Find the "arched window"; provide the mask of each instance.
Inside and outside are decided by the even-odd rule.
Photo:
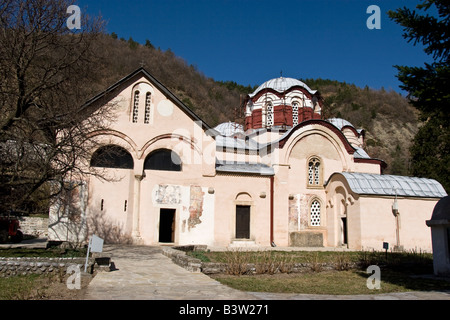
[[[181,171],[181,160],[179,156],[174,152],[170,150],[166,149],[160,149],[155,151],[148,155],[144,163],[144,170],[153,170],[174,171]]]
[[[294,101],[292,104],[292,108],[293,126],[294,126],[298,125],[299,121],[298,113],[299,111],[299,105],[300,105],[298,101]]]
[[[140,93],[137,89],[134,94],[133,103],[132,117],[132,121],[133,123],[137,123],[138,121],[139,101],[139,97]]]
[[[107,146],[101,147],[93,153],[90,163],[91,167],[109,168],[128,169],[134,169],[134,162],[132,157],[128,151],[121,147],[114,145],[109,145]]]
[[[313,226],[320,226],[321,224],[321,203],[317,200],[313,200],[310,207],[310,225]]]
[[[311,186],[317,186],[321,185],[321,163],[319,159],[315,157],[309,159],[308,164],[308,185]]]
[[[274,124],[274,113],[273,106],[272,102],[268,101],[265,105],[266,113],[266,127],[272,127]]]
[[[151,97],[151,93],[149,92],[146,93],[145,111],[144,122],[145,124],[149,124],[150,122],[150,115]]]

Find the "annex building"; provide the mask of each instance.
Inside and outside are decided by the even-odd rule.
[[[384,161],[370,157],[364,150],[365,131],[342,119],[324,119],[322,115],[323,100],[320,93],[298,80],[282,77],[267,81],[246,97],[243,106],[245,113],[245,126],[230,122],[211,128],[144,68],[140,68],[89,101],[98,108],[114,102],[114,121],[109,128],[92,136],[98,143],[87,170],[101,170],[106,179],[93,175],[76,190],[77,204],[81,215],[76,219],[70,218],[61,198],[50,210],[49,241],[85,241],[90,234],[102,230],[105,239],[127,239],[139,244],[154,245],[171,243],[180,245],[195,244],[226,247],[253,246],[347,247],[353,249],[383,249],[383,242],[408,250],[413,249],[431,251],[431,235],[425,221],[430,219],[434,206],[446,193],[437,181],[423,178],[383,175]]]

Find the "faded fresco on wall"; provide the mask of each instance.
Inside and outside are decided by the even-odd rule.
[[[201,187],[197,186],[191,185],[190,190],[190,203],[189,210],[188,229],[193,228],[197,225],[201,223],[200,217],[202,216],[203,208],[203,200],[204,192],[203,192]]]
[[[180,204],[181,202],[181,188],[180,186],[170,185],[158,185],[154,195],[154,201],[158,204]]]
[[[289,232],[295,231],[299,231],[304,230],[308,228],[309,218],[309,212],[308,203],[313,195],[309,194],[295,194],[292,199],[289,200]]]
[[[289,231],[298,231],[299,229],[300,208],[300,195],[293,195],[293,199],[289,199]]]

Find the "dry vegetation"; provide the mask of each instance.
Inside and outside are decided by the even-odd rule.
[[[188,254],[207,262],[221,263],[227,265],[223,272],[209,275],[224,284],[242,291],[261,292],[350,295],[348,294],[374,294],[394,292],[417,291],[448,291],[450,287],[449,281],[426,276],[432,274],[432,254],[415,251],[397,253],[389,252],[387,258],[384,252],[369,251],[353,252],[300,251],[285,252],[281,251],[252,251],[230,250],[223,252],[188,252]],[[381,270],[381,290],[370,290],[367,286],[368,277],[372,274],[366,270],[369,265],[378,265]]]

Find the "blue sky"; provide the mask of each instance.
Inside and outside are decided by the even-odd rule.
[[[84,12],[95,15],[101,14],[107,22],[107,33],[113,32],[126,39],[130,37],[143,44],[148,38],[154,46],[165,50],[169,48],[177,55],[196,67],[208,77],[218,80],[231,80],[243,85],[258,85],[267,80],[280,76],[281,70],[283,76],[297,78],[324,78],[348,82],[363,87],[367,85],[372,88],[400,91],[394,65],[422,66],[425,61],[431,61],[422,48],[406,42],[402,36],[402,28],[388,18],[386,11],[405,6],[413,8],[420,0],[392,0],[388,1],[364,0],[224,0],[135,0],[131,1],[117,0],[79,0],[78,4]],[[367,29],[366,22],[370,15],[365,12],[369,5],[378,5],[381,10],[381,29]]]

